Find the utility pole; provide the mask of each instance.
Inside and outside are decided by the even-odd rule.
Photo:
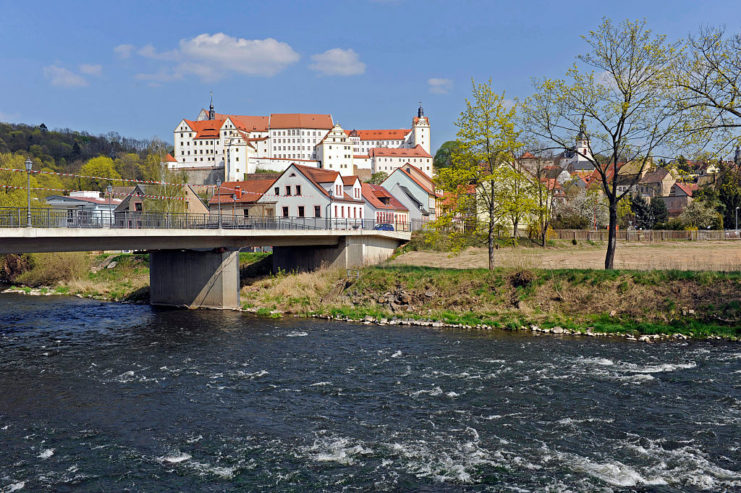
[[[32,169],[33,164],[29,157],[25,162],[25,166],[27,173],[27,227],[32,227],[31,208],[30,182],[30,176]]]
[[[217,179],[216,185],[217,185],[216,193],[216,197],[218,202],[218,228],[221,229],[222,227],[221,206],[221,200],[220,189],[221,183],[222,183],[220,179]]]

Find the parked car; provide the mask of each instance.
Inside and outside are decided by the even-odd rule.
[[[394,231],[394,227],[392,224],[384,223],[380,223],[382,224],[377,224],[374,228],[375,230],[386,231]]]

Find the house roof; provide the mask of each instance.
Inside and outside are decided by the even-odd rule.
[[[177,158],[176,160],[172,155],[168,153],[165,159],[166,162],[177,162]]]
[[[269,117],[265,116],[230,115],[217,115],[217,118],[224,118],[228,117],[238,129],[248,132],[254,131],[267,132],[269,125]]]
[[[79,205],[89,204],[104,205],[116,205],[120,204],[123,200],[116,198],[111,198],[110,200],[107,198],[76,197],[63,196],[57,195],[47,196],[46,200],[47,202],[51,200],[72,203],[80,203]]]
[[[239,204],[253,203],[262,197],[271,187],[275,183],[276,179],[268,178],[270,179],[257,179],[242,181],[236,181],[224,182],[218,190],[217,193],[210,198],[209,204],[228,203],[241,203]],[[232,195],[236,193],[237,186],[241,191],[241,198],[237,198],[236,200],[232,200]]]
[[[287,114],[270,114],[270,128],[275,129],[307,128],[312,129],[331,129],[333,126],[331,115],[327,114],[312,114],[291,113]]]
[[[537,157],[528,151],[526,151],[521,157],[521,159],[534,159]]]
[[[343,192],[343,197],[332,196],[325,188],[321,186],[321,183],[335,183],[336,178],[341,175],[337,171],[315,168],[303,165],[292,163],[295,168],[305,176],[327,197],[335,201],[362,202],[362,200],[354,199],[347,194]],[[290,167],[283,172],[285,173]]]
[[[432,158],[432,156],[419,144],[413,148],[383,148],[379,147],[369,149],[369,156],[388,157],[419,157]]]
[[[411,131],[410,129],[381,129],[377,130],[345,130],[345,133],[349,136],[357,136],[361,141],[368,140],[404,140]]]
[[[362,183],[362,195],[367,202],[373,207],[377,209],[401,211],[405,212],[409,210],[387,191],[383,186],[366,183]],[[382,199],[386,199],[388,203],[384,203]]]
[[[401,173],[406,176],[427,193],[436,197],[440,196],[435,193],[433,184],[431,179],[423,172],[409,163],[407,163],[393,171],[387,180],[395,173]],[[414,172],[407,171],[406,167],[411,167]],[[415,175],[420,172],[422,176],[418,178]]]
[[[669,171],[664,168],[657,168],[656,170],[648,173],[644,175],[644,177],[639,182],[645,184],[650,183],[658,183],[662,182],[665,177],[670,174]]]
[[[695,184],[687,184],[678,182],[673,185],[683,192],[688,196],[691,197],[693,196],[693,192],[697,190],[699,185]]]
[[[356,176],[352,175],[350,176],[343,176],[341,177],[344,185],[347,186],[352,186],[357,181],[360,179]]]
[[[204,120],[200,121],[186,120],[185,121],[196,134],[195,139],[218,139],[220,136],[220,130],[225,120],[221,119],[217,119],[213,120]]]

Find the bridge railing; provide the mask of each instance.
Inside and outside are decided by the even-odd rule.
[[[0,228],[20,228],[29,226],[34,228],[111,229],[197,229],[284,230],[373,230],[410,232],[413,224],[406,222],[378,223],[371,219],[296,217],[246,217],[226,214],[208,213],[204,214],[190,213],[166,213],[127,211],[123,212],[95,211],[72,209],[32,208],[29,223],[28,218],[28,208],[18,208],[0,207]]]

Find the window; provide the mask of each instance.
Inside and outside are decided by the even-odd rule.
[[[291,196],[291,189],[290,185],[289,185],[285,187],[285,195],[287,196]]]
[[[274,194],[275,196],[279,196],[280,195],[279,192],[279,187],[275,187],[274,190]]]
[[[282,207],[283,217],[288,217],[289,213],[289,208],[287,207]]]
[[[321,216],[321,207],[319,206],[314,206],[314,216],[318,218],[322,217]]]
[[[249,209],[245,208],[243,211],[244,215],[245,218],[249,217]]]
[[[338,207],[336,204],[334,207],[334,213],[335,217],[338,217]]]
[[[303,217],[305,216],[304,211],[304,206],[299,206],[298,209],[298,217]]]
[[[301,185],[295,185],[296,195],[301,195]]]
[[[142,203],[140,202],[136,203],[135,204],[135,209],[137,212],[141,212],[142,210]]]

